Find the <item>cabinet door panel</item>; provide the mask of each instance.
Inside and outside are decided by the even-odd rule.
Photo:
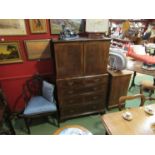
[[[79,43],[80,42],[76,43],[63,43],[55,44],[54,48],[55,48],[56,67],[56,70],[57,78],[61,78],[72,77],[81,76],[83,73],[83,43]]]
[[[110,43],[108,42],[99,41],[95,41],[93,42],[88,42],[84,44],[84,75],[90,75],[105,74],[107,71],[107,66],[109,51],[109,47]]]

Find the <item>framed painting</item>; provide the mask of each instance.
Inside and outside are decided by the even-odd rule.
[[[14,35],[25,35],[27,34],[26,30],[25,23],[24,19],[0,19],[0,35],[3,36],[9,35],[7,36]]]
[[[17,42],[0,42],[0,64],[7,64],[14,63],[23,62],[22,58],[21,57],[19,46],[19,43]]]
[[[47,33],[47,23],[46,19],[31,19],[29,20],[30,28],[31,33]]]
[[[62,25],[64,25],[75,31],[77,33],[85,32],[84,31],[84,20],[82,19],[50,19],[50,23],[51,31],[52,34],[60,34],[60,33],[62,30]]]
[[[86,19],[86,32],[91,33],[108,33],[109,29],[109,20],[107,19]]]
[[[47,59],[51,58],[51,53],[50,44],[50,40],[48,39],[45,39],[41,40],[29,40],[25,41],[26,50],[27,50],[28,59],[30,60],[43,59]]]

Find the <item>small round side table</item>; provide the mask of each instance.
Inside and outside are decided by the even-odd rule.
[[[82,126],[78,125],[67,125],[65,126],[60,128],[56,130],[53,134],[54,135],[92,135],[92,133],[87,129]]]

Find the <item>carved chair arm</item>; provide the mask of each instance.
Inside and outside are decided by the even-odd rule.
[[[138,98],[141,98],[141,101],[140,106],[143,106],[145,101],[145,96],[142,94],[137,94],[133,96],[121,96],[119,99],[118,107],[120,111],[124,108],[125,108],[125,102],[126,100],[130,100]]]

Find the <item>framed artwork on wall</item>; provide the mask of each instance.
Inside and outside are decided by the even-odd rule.
[[[7,64],[14,63],[23,62],[22,58],[21,57],[19,46],[19,43],[17,42],[0,42],[0,64]]]
[[[26,50],[27,50],[28,59],[30,60],[43,59],[47,59],[51,58],[50,42],[50,40],[48,39],[43,39],[41,40],[29,40],[25,41]]]
[[[62,30],[62,25],[64,25],[71,29],[72,29],[77,33],[85,32],[84,31],[84,20],[82,19],[50,19],[51,34],[60,34],[60,33]]]
[[[86,32],[91,33],[107,33],[109,30],[109,20],[107,19],[86,19]]]
[[[8,35],[8,36],[12,35],[25,35],[27,34],[25,24],[25,20],[23,19],[0,19],[0,35],[5,35],[3,36]]]
[[[46,19],[30,19],[29,21],[30,29],[31,33],[47,33],[47,23]]]

